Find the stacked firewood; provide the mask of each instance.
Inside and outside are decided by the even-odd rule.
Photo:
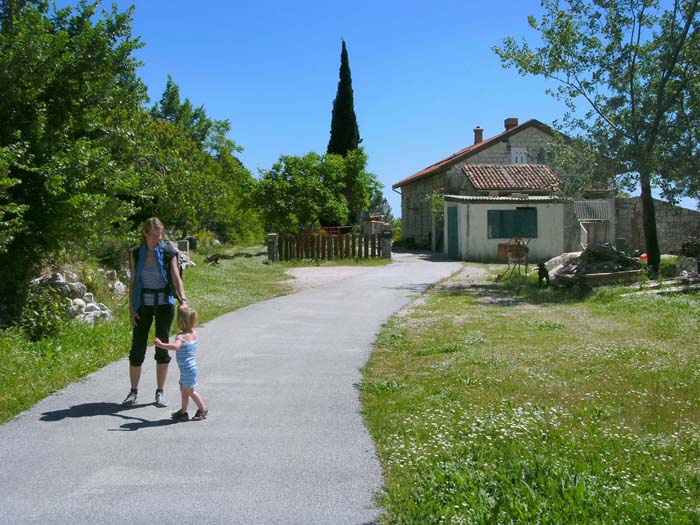
[[[577,280],[577,277],[588,274],[594,274],[620,272],[634,270],[638,270],[643,267],[638,260],[618,250],[612,245],[608,243],[597,243],[587,247],[579,256],[557,270],[554,279],[560,277],[564,280],[569,282]]]

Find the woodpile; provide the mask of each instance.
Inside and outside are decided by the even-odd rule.
[[[642,266],[638,260],[618,250],[609,243],[596,243],[583,250],[578,257],[570,259],[568,263],[553,270],[551,278],[554,285],[565,285],[577,283],[581,283],[593,286],[615,283],[628,283],[638,280],[642,272]]]

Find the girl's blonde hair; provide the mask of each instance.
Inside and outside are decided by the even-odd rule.
[[[195,328],[197,321],[197,314],[195,310],[190,307],[181,306],[178,308],[177,319],[177,324],[179,329],[183,331],[189,331]]]

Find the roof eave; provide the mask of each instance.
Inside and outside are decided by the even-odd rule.
[[[426,177],[435,175],[450,168],[456,164],[467,159],[488,147],[498,140],[502,140],[509,137],[514,134],[533,126],[552,136],[555,134],[550,127],[543,123],[535,119],[530,119],[524,123],[467,148],[460,156],[459,152],[454,154],[454,158],[448,157],[431,165],[436,169],[430,169],[430,166],[392,185],[392,189],[396,189],[411,183],[421,180]]]

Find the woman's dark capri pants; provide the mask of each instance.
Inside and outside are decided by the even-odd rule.
[[[137,312],[139,317],[137,323],[132,332],[132,343],[129,358],[131,366],[141,366],[145,358],[145,354],[148,343],[148,336],[154,317],[155,319],[155,335],[162,341],[167,343],[169,340],[169,334],[174,316],[175,308],[173,304],[162,304],[164,305],[148,306],[142,305]],[[157,363],[162,364],[167,364],[171,361],[171,357],[168,351],[162,348],[156,347],[154,356]]]

